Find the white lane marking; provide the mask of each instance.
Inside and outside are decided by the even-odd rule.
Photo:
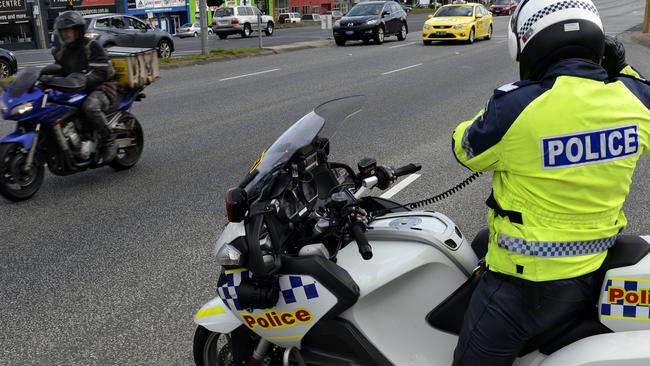
[[[386,75],[402,71],[420,66],[422,65],[422,63],[418,63],[420,64],[417,64],[394,70],[382,73],[382,75]]]
[[[241,78],[258,75],[273,72],[281,70],[278,68],[279,69],[274,69],[256,72],[242,75],[226,78],[221,79],[218,81],[226,81]]]
[[[386,192],[379,197],[385,199],[389,199],[391,198],[405,188],[412,183],[422,175],[419,174],[411,174],[403,180]]]
[[[415,44],[417,42],[408,42],[408,43],[397,45],[389,47],[390,49],[403,47]]]

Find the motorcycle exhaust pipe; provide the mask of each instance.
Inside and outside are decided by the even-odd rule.
[[[271,343],[264,339],[260,339],[260,341],[255,349],[253,354],[251,358],[248,363],[248,366],[262,366],[262,361],[267,353]]]
[[[306,365],[298,349],[294,347],[289,347],[291,348],[286,349],[283,356],[283,366],[288,366],[297,364],[299,366],[306,366]]]

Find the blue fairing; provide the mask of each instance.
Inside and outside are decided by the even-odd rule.
[[[20,143],[26,149],[30,149],[32,145],[35,136],[35,132],[31,131],[27,132],[16,131],[0,139],[0,143]]]
[[[16,120],[15,116],[11,116],[11,111],[16,107],[20,105],[25,103],[32,102],[34,108],[32,112],[27,115],[32,115],[40,109],[42,104],[42,100],[44,96],[43,92],[40,88],[36,87],[32,88],[32,92],[25,93],[17,97],[11,97],[11,84],[4,92],[2,95],[3,102],[6,108],[6,111],[3,115],[4,119],[11,120]]]
[[[56,90],[52,90],[49,94],[49,101],[62,104],[78,106],[82,104],[88,94],[84,92],[68,92]]]
[[[135,99],[140,91],[139,89],[132,89],[134,90],[129,90],[126,94],[122,94],[122,98],[120,104],[119,102],[118,110],[123,110],[127,109],[132,105],[135,100]]]

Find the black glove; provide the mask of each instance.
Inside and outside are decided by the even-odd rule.
[[[604,56],[601,64],[608,74],[610,78],[620,75],[620,71],[627,66],[625,58],[625,48],[622,42],[611,36],[605,36],[605,41]]]

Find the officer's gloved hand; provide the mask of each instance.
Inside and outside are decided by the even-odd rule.
[[[620,75],[620,71],[627,66],[625,58],[625,48],[622,42],[611,36],[605,36],[605,43],[604,56],[601,64],[608,74],[610,78]]]

